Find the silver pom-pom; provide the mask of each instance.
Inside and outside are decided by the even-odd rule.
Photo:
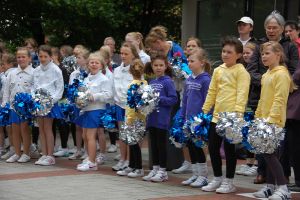
[[[78,91],[77,95],[75,99],[75,103],[77,107],[82,109],[83,108],[87,106],[87,104],[88,106],[90,102],[89,98],[90,100],[91,95],[87,87],[83,86],[78,89]]]
[[[63,59],[62,64],[63,66],[66,70],[68,74],[70,74],[78,68],[76,57],[73,54],[72,56],[68,56]]]
[[[216,127],[216,131],[221,137],[225,137],[229,143],[233,144],[237,144],[242,142],[243,140],[242,129],[246,124],[246,123],[242,117],[243,117],[242,114],[234,112],[223,112],[218,114],[219,118],[219,120],[217,123]]]
[[[152,112],[157,108],[159,100],[159,93],[154,90],[155,89],[150,86],[152,85],[141,85],[138,90],[138,93],[142,94],[141,99],[142,104],[137,105],[137,109],[144,115],[146,116]]]
[[[145,122],[144,122],[140,120],[135,120],[132,124],[128,125],[127,123],[123,123],[119,132],[119,139],[129,145],[133,145],[138,143],[143,140],[143,139],[145,135]]]
[[[34,94],[35,108],[32,112],[32,115],[37,116],[46,116],[50,113],[53,106],[54,105],[53,100],[51,96],[50,92],[43,88],[40,88],[36,90]]]
[[[257,154],[264,153],[271,154],[279,147],[280,143],[284,138],[285,133],[283,128],[281,128],[274,124],[267,123],[267,119],[255,119],[253,123],[249,128],[248,139],[249,144],[252,146],[254,150],[252,150],[253,152]]]

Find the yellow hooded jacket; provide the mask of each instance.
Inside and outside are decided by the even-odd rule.
[[[126,106],[125,113],[126,118],[126,122],[127,124],[131,124],[136,120],[140,120],[145,121],[146,116],[140,113],[141,112],[136,112],[134,108],[130,108],[129,106]],[[133,80],[129,86],[129,89],[132,84],[139,84],[144,83],[142,84],[147,85],[147,81],[145,80]]]
[[[260,118],[266,118],[269,123],[276,124],[281,127],[284,127],[286,119],[287,101],[288,99],[291,80],[288,70],[285,66],[277,66],[272,69],[267,71],[262,77],[261,84],[262,85],[260,98],[257,109],[255,113],[255,117]]]
[[[214,70],[214,71],[205,102],[202,109],[204,113],[208,113],[214,105],[214,109],[212,122],[218,122],[218,112],[235,112],[244,113],[245,109],[247,103],[250,83],[250,76],[242,64],[236,64],[230,67],[226,67],[226,65],[222,64]]]

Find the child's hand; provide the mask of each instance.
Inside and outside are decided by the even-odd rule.
[[[88,97],[89,101],[94,102],[95,100],[92,94],[91,93]]]

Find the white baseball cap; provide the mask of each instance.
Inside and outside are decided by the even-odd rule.
[[[251,24],[253,27],[254,23],[253,20],[249,17],[245,16],[243,17],[239,20],[235,22],[237,23],[242,22],[247,24]]]

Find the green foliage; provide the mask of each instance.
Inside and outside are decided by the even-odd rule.
[[[170,0],[166,1],[152,0],[52,0],[2,0],[0,4],[0,38],[16,45],[21,45],[25,37],[34,37],[41,45],[44,41],[44,35],[51,35],[51,45],[59,46],[63,44],[71,44],[69,45],[82,44],[94,49],[98,49],[106,36],[113,36],[119,43],[124,40],[124,37],[127,32],[138,31],[145,35],[147,34],[151,27],[159,24],[167,27],[171,38],[177,40],[180,38],[181,16],[181,0]]]

